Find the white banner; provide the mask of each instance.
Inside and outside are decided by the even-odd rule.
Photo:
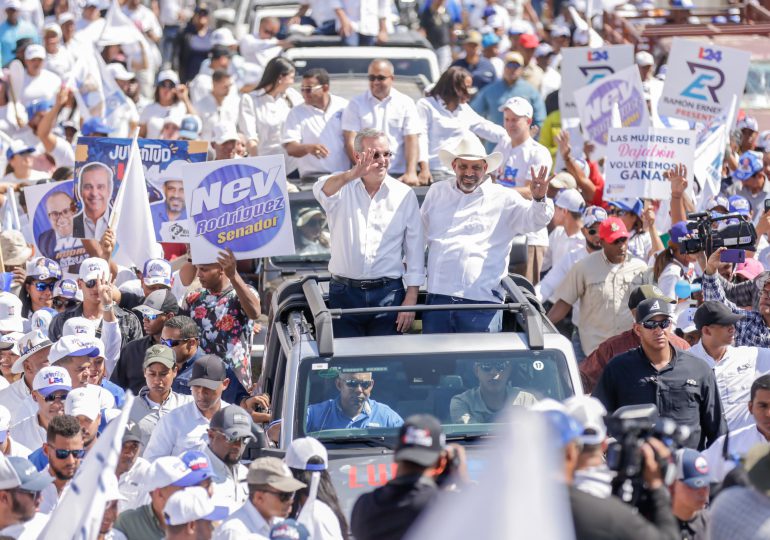
[[[750,63],[751,54],[747,51],[701,43],[682,38],[674,38],[667,66],[667,75],[658,107],[658,114],[700,122],[708,122],[730,107],[733,96],[737,96],[739,101],[744,91]]]
[[[295,251],[291,215],[286,184],[286,172],[283,155],[273,155],[195,164],[185,164],[182,168],[186,205],[188,213],[191,252],[193,264],[215,263],[220,251],[230,248],[238,260],[279,255],[293,255]]]
[[[665,171],[681,163],[687,167],[687,181],[692,186],[695,145],[695,131],[664,129],[610,128],[605,165],[605,184],[604,197],[608,200],[615,200],[625,198],[637,198],[661,200],[670,199],[671,191],[670,183],[664,176]]]
[[[576,90],[607,76],[612,75],[634,64],[633,45],[609,45],[600,48],[580,47],[571,47],[562,49],[562,58],[560,70],[562,77],[562,84],[559,94],[559,107],[562,119],[580,117],[574,94]]]

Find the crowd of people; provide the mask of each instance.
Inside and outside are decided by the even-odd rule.
[[[593,33],[582,2],[420,1],[419,28],[435,52],[442,73],[416,102],[393,86],[399,75],[385,48],[368,66],[368,90],[348,100],[334,93],[335,78],[322,68],[300,70],[285,55],[287,30],[338,37],[347,46],[387,45],[398,13],[389,0],[304,0],[291,20],[262,17],[253,32],[237,40],[229,28],[214,28],[211,5],[183,1],[3,0],[0,29],[0,136],[3,291],[0,300],[0,537],[38,538],[108,423],[118,417],[129,392],[134,396],[115,474],[104,488],[108,498],[98,538],[140,540],[171,538],[401,539],[426,509],[445,496],[458,496],[473,483],[462,446],[445,444],[440,421],[424,413],[405,418],[371,397],[373,373],[340,373],[334,384],[340,396],[309,406],[303,432],[374,427],[397,429],[394,479],[358,499],[350,516],[344,512],[332,481],[326,447],[311,436],[294,439],[284,458],[264,457],[242,463],[247,445],[272,445],[278,414],[252,373],[251,346],[265,319],[259,293],[241,274],[233,251],[223,250],[215,263],[192,265],[187,246],[158,245],[158,257],[121,267],[111,256],[120,242],[107,219],[113,174],[105,164],[89,163],[82,171],[78,199],[58,191],[44,203],[52,229],[31,238],[24,187],[73,179],[79,137],[120,137],[209,142],[209,161],[283,154],[289,178],[310,178],[320,209],[303,208],[297,216],[300,255],[329,250],[329,308],[405,307],[367,315],[344,315],[333,321],[335,337],[502,331],[502,309],[409,310],[425,294],[425,305],[499,304],[506,299],[500,280],[512,271],[527,278],[546,318],[571,342],[584,390],[561,405],[507,384],[513,365],[504,361],[475,364],[479,387],[452,396],[449,416],[458,424],[495,422],[513,405],[540,412],[560,453],[577,538],[766,538],[770,533],[770,161],[770,133],[742,113],[724,153],[721,193],[703,202],[688,184],[690,162],[668,168],[666,201],[606,198],[602,170],[605,158],[590,140],[576,148],[559,111],[562,50],[588,44]],[[649,404],[685,430],[675,452],[653,437],[639,446],[644,507],[640,513],[617,497],[606,452],[612,442],[605,419],[624,407]],[[725,262],[725,247],[692,253],[687,215],[698,208],[716,216],[754,225],[759,240],[740,263]],[[103,88],[115,86],[128,106],[117,115],[93,114],[83,96],[85,56],[94,62]],[[166,204],[152,207],[162,221],[187,219],[181,173],[171,167],[160,180]],[[648,51],[634,55],[648,102],[659,91],[667,72]],[[510,264],[515,239],[526,238],[526,260]],[[133,40],[113,31],[119,16],[131,21]],[[18,207],[22,219],[16,228],[5,216]],[[54,260],[61,249],[84,257]],[[430,186],[421,204],[413,186]]]

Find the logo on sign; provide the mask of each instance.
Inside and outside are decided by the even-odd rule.
[[[722,58],[722,53],[721,51],[705,47],[699,48],[698,58],[707,61],[721,62]]]
[[[688,61],[687,64],[691,73],[697,77],[681,92],[681,96],[702,101],[709,101],[709,95],[712,102],[719,103],[717,92],[724,84],[725,78],[723,71],[717,67]],[[708,96],[704,93],[708,91]]]
[[[59,375],[48,376],[48,385],[63,384],[64,382],[63,377]]]
[[[579,69],[580,71],[586,79],[586,84],[590,84],[597,80],[605,77],[614,73],[615,73],[614,69],[610,66],[602,65],[600,66],[580,66]]]
[[[587,52],[587,59],[589,62],[596,61],[608,61],[609,57],[608,51],[604,50],[592,50]]]

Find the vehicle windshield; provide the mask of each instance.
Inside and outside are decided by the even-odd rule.
[[[338,58],[297,58],[293,60],[296,66],[298,79],[307,70],[313,68],[323,68],[330,74],[367,74],[369,65],[374,58]],[[432,79],[430,64],[426,58],[408,58],[404,59],[390,59],[394,67],[395,76],[414,76],[423,75],[428,80]]]
[[[448,438],[482,436],[490,433],[501,412],[514,405],[529,406],[546,397],[561,401],[574,394],[566,359],[559,350],[540,351],[453,353],[428,355],[370,356],[359,358],[334,359],[330,362],[316,358],[305,358],[300,366],[297,407],[297,425],[300,435],[309,434],[322,440],[337,441],[395,437],[404,418],[416,413],[429,413],[440,419]]]
[[[765,108],[770,107],[770,63],[764,62],[753,62],[750,66],[743,98],[740,105],[745,108]]]
[[[292,199],[290,204],[295,246],[295,255],[273,257],[273,261],[277,263],[285,263],[307,261],[321,262],[330,260],[330,234],[325,214],[319,203],[313,198],[300,200]]]

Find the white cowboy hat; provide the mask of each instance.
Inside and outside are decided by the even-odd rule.
[[[490,173],[498,169],[502,163],[503,157],[501,153],[497,152],[487,155],[484,147],[479,138],[470,133],[466,133],[462,138],[452,149],[440,148],[438,154],[440,160],[445,167],[452,169],[451,165],[454,159],[458,158],[470,160],[483,160],[488,164],[487,172]]]

